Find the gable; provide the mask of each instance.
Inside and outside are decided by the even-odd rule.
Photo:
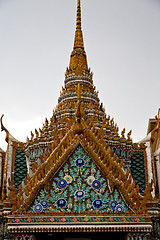
[[[40,212],[53,213],[82,214],[86,213],[90,214],[101,213],[121,213],[128,212],[129,208],[122,197],[121,194],[117,188],[112,188],[108,180],[104,174],[94,161],[89,156],[79,144],[72,154],[54,176],[48,185],[41,188],[36,197],[30,210],[30,212]]]

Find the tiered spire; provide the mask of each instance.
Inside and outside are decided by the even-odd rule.
[[[77,0],[77,14],[76,27],[74,43],[73,51],[72,51],[70,59],[69,72],[70,73],[74,73],[77,75],[81,75],[83,71],[88,73],[88,67],[86,53],[84,49],[83,36],[82,30],[81,27],[81,7],[80,0]]]
[[[83,50],[84,50],[83,36],[81,26],[81,11],[80,0],[78,0],[77,3],[77,13],[76,28],[75,37],[74,46],[74,50],[78,49]]]

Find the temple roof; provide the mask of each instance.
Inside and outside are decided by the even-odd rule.
[[[16,141],[9,133],[2,123],[3,114],[1,120],[2,130],[6,130],[6,139],[9,146],[6,153],[6,160],[2,171],[4,176],[3,183],[6,194],[0,204],[0,213],[7,211],[8,225],[8,229],[14,233],[22,231],[35,231],[34,224],[41,231],[49,231],[44,229],[44,225],[53,231],[61,226],[62,230],[65,222],[65,231],[72,226],[93,226],[98,229],[99,225],[109,229],[112,223],[113,229],[108,231],[116,231],[117,224],[127,227],[129,231],[134,232],[137,228],[145,227],[146,231],[151,231],[151,216],[149,212],[149,208],[158,208],[158,203],[151,195],[153,181],[147,182],[147,176],[145,146],[143,143],[137,144],[132,144],[131,134],[131,130],[125,138],[125,127],[122,131],[120,136],[118,127],[110,117],[106,115],[105,110],[99,99],[98,94],[93,83],[92,74],[88,67],[86,54],[84,48],[83,35],[81,27],[81,11],[80,0],[77,0],[77,17],[74,44],[73,50],[70,57],[70,63],[65,76],[65,85],[62,89],[57,105],[53,112],[50,122],[46,119],[41,130],[35,129],[35,134],[31,131],[31,138],[24,143]],[[8,171],[7,167],[10,167],[10,175],[8,178]],[[132,225],[135,229],[129,229]]]
[[[35,162],[32,166],[32,170],[25,178],[21,185],[19,185],[19,191],[18,196],[13,188],[14,192],[10,192],[10,197],[13,197],[13,202],[12,211],[17,214],[21,214],[29,210],[31,205],[35,199],[38,191],[48,185],[49,181],[53,179],[57,171],[61,171],[60,168],[65,164],[67,160],[73,153],[78,146],[83,149],[82,152],[85,151],[88,157],[92,159],[92,165],[96,164],[98,168],[95,172],[101,171],[103,174],[111,189],[117,188],[117,189],[121,194],[127,205],[130,213],[144,213],[147,209],[145,203],[143,205],[142,203],[144,199],[153,200],[150,192],[151,190],[151,186],[145,190],[146,195],[145,198],[139,194],[139,187],[132,178],[129,169],[125,172],[123,168],[123,160],[119,161],[119,159],[115,153],[111,149],[105,141],[104,136],[99,134],[94,127],[89,126],[84,119],[84,113],[81,104],[81,100],[80,85],[78,85],[77,104],[76,116],[76,120],[72,124],[69,131],[65,134],[61,135],[61,139],[58,145],[52,145],[52,150],[41,155],[39,163]],[[85,162],[82,158],[84,154],[78,155],[78,159]],[[91,162],[88,166],[90,168],[86,171],[91,171]],[[72,173],[69,178],[73,177]],[[61,173],[61,179],[63,176]],[[62,180],[63,183],[66,180]],[[98,181],[103,179],[100,178]],[[72,166],[74,165],[72,162]],[[93,177],[92,175],[89,177]]]
[[[98,166],[99,166],[111,183],[111,185],[115,185],[122,191],[127,202],[135,209],[136,209],[136,205],[132,206],[132,198],[139,202],[139,199],[143,199],[136,190],[130,190],[136,188],[135,183],[131,176],[129,172],[126,175],[122,168],[122,162],[118,164],[118,158],[114,153],[114,156],[109,146],[106,144],[100,135],[98,140],[94,133],[94,128],[92,132],[83,120],[82,124],[84,131],[82,135],[78,135],[74,130],[76,126],[74,123],[69,132],[63,137],[60,143],[51,154],[43,155],[41,159],[42,164],[39,166],[35,163],[32,169],[33,173],[33,177],[27,176],[25,182],[25,188],[19,188],[20,191],[17,197],[18,200],[15,205],[20,204],[18,208],[23,209],[25,202],[28,204],[32,202],[37,190],[47,183],[49,180],[64,162],[73,151],[80,142],[82,146],[95,161]],[[127,194],[130,192],[131,196]]]
[[[86,124],[83,117],[78,118],[82,114],[77,114],[77,120],[72,125],[70,129],[61,139],[60,143],[54,147],[52,151],[41,155],[40,162],[35,162],[30,173],[26,176],[24,181],[19,187],[19,193],[17,194],[12,182],[10,185],[11,192],[9,198],[12,199],[12,214],[8,215],[9,223],[8,222],[9,229],[16,231],[16,225],[21,224],[23,231],[27,231],[28,225],[35,223],[40,228],[45,224],[49,228],[51,223],[53,228],[58,224],[62,228],[68,224],[72,224],[72,227],[78,224],[91,226],[95,224],[104,224],[105,229],[109,227],[111,223],[126,225],[131,224],[137,228],[144,226],[151,228],[151,220],[147,208],[147,201],[153,201],[151,193],[152,188],[150,183],[146,189],[144,198],[139,192],[139,186],[135,184],[129,170],[125,172],[122,167],[123,159],[120,163],[118,157],[112,151],[101,135],[92,127]],[[77,132],[77,124],[81,124],[82,130]],[[80,104],[77,104],[77,113],[80,108]]]

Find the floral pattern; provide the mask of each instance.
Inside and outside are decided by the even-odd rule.
[[[124,213],[124,211],[125,211],[123,206],[118,204],[115,209],[116,212],[119,213]]]
[[[68,184],[72,183],[72,179],[73,180],[71,176],[69,175],[65,175],[64,179],[65,179]]]
[[[46,209],[48,206],[48,201],[44,200],[43,200],[39,203],[42,205],[43,209]]]
[[[115,209],[118,204],[118,202],[116,201],[111,201],[110,206],[111,209],[115,210]]]
[[[33,212],[42,212],[43,208],[41,204],[37,204],[35,205],[33,210],[35,211]]]
[[[83,158],[79,158],[75,160],[75,165],[78,167],[83,167],[85,164],[85,162]]]
[[[35,199],[34,204],[30,211],[31,212],[33,211],[38,212],[42,211],[54,213],[58,213],[62,212],[67,213],[97,213],[97,209],[101,213],[111,213],[115,212],[119,213],[129,211],[124,201],[122,200],[120,192],[116,188],[112,191],[110,191],[109,183],[92,159],[86,154],[81,146],[78,146],[74,152],[56,174],[52,180],[50,184],[49,190],[42,188],[39,193],[37,198]],[[120,207],[115,209],[117,205],[122,206],[120,211]],[[37,206],[38,204],[39,208],[38,210]]]
[[[88,177],[87,180],[88,185],[92,185],[93,181],[95,180],[94,175],[93,177],[92,175]]]
[[[79,200],[83,198],[84,198],[85,194],[85,192],[81,190],[77,191],[75,193],[75,198],[79,199]]]
[[[94,180],[92,183],[92,187],[96,189],[100,189],[101,187],[101,182],[98,180]]]
[[[101,199],[96,199],[98,200],[94,200],[93,205],[94,208],[99,209],[103,206],[103,203]]]
[[[61,188],[65,188],[67,185],[67,181],[65,179],[61,179],[58,183],[58,187]]]
[[[98,222],[120,222],[133,223],[140,222],[145,223],[143,222],[148,222],[148,217],[144,218],[138,218],[138,216],[133,217],[135,216],[120,217],[121,215],[118,217],[108,217],[110,216],[103,217],[105,216],[97,217],[98,216],[94,217],[57,217],[51,218],[41,217],[23,218],[14,218],[7,220],[11,223],[22,223],[26,224],[26,222],[34,223],[41,222],[45,222],[43,223],[50,222],[56,224],[62,222],[71,222],[69,223],[77,222],[81,223],[88,222],[89,220],[90,224],[92,221],[93,223]]]
[[[66,200],[64,199],[59,199],[56,203],[58,208],[64,208],[66,205]]]

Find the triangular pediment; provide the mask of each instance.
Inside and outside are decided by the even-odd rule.
[[[119,160],[102,138],[95,135],[84,122],[81,123],[84,129],[83,133],[79,135],[74,131],[74,125],[64,137],[57,147],[37,169],[31,179],[28,178],[28,182],[22,190],[17,195],[12,208],[12,214],[9,221],[10,225],[21,223],[24,227],[31,223],[35,223],[39,225],[47,224],[51,224],[55,226],[58,224],[94,224],[106,224],[113,222],[126,224],[131,223],[135,224],[139,221],[142,225],[145,221],[149,221],[146,206],[146,199],[140,195],[135,186],[135,184],[129,172],[125,173]]]
[[[82,125],[84,130],[82,134],[78,134],[74,131],[75,125],[72,126],[72,127],[52,153],[42,161],[43,163],[36,169],[34,174],[31,179],[28,176],[25,187],[21,188],[13,204],[12,211],[16,214],[28,213],[33,214],[39,214],[39,211],[43,211],[47,214],[74,214],[81,213],[90,214],[99,213],[106,214],[119,213],[123,214],[128,213],[132,214],[137,213],[144,213],[147,211],[146,204],[142,197],[139,193],[134,181],[129,171],[125,172],[122,167],[123,163],[119,162],[118,157],[112,152],[110,148],[105,142],[101,136],[95,135],[93,130],[90,130],[83,120]],[[75,163],[76,159],[80,159],[85,162],[84,167],[76,167]],[[44,199],[46,202],[46,209],[38,205],[40,210],[36,212],[36,205],[41,203]],[[92,182],[101,186],[97,189],[93,187]],[[60,181],[64,182],[65,187],[60,187]],[[75,194],[82,194],[82,199],[78,200],[78,195]],[[63,207],[58,207],[58,204],[62,204]],[[88,184],[90,178],[91,185]]]
[[[52,179],[45,186],[40,189],[36,198],[29,212],[35,213],[39,212],[50,213],[81,214],[94,214],[99,212],[99,214],[106,213],[121,213],[128,212],[129,209],[119,190],[116,188],[111,186],[109,181],[103,172],[94,160],[87,153],[79,143],[74,151],[71,155],[58,170],[54,175]]]

